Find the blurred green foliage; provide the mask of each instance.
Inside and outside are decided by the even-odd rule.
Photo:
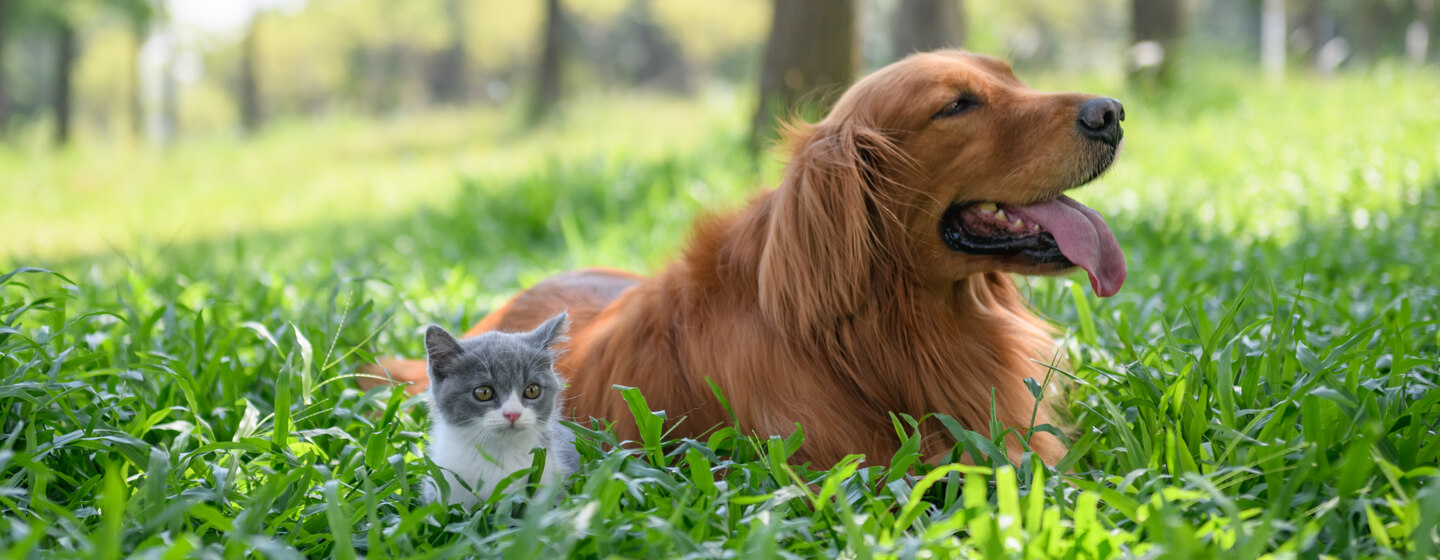
[[[56,98],[55,32],[60,22],[77,29],[79,56],[75,70],[75,136],[82,142],[126,143],[139,137],[161,145],[235,133],[241,129],[242,67],[254,66],[260,122],[367,115],[390,117],[443,107],[505,104],[532,94],[541,40],[543,3],[490,0],[258,0],[248,3],[195,0],[7,0],[0,68],[9,105],[0,102],[0,136],[8,145],[42,143],[55,120],[51,101]],[[714,86],[751,88],[770,23],[772,0],[697,2],[686,0],[564,0],[564,96],[656,89],[690,94]],[[1006,57],[1023,71],[1082,73],[1111,79],[1122,74],[1129,41],[1129,0],[1069,2],[964,0],[965,48]],[[1440,11],[1422,9],[1427,0],[1320,1],[1287,4],[1286,41],[1292,71],[1338,63],[1353,69],[1375,68],[1404,55],[1415,25],[1435,35]],[[1191,55],[1181,67],[1187,77],[1207,76],[1217,60],[1226,68],[1258,65],[1260,3],[1252,0],[1211,0],[1193,4],[1184,30]],[[869,0],[859,3],[861,52],[866,68],[874,69],[905,53],[890,52],[891,19],[900,0]],[[230,14],[225,22],[197,20],[194,14],[208,11]],[[1335,61],[1319,63],[1321,48],[1330,44]],[[249,36],[256,46],[250,58],[242,47]]]
[[[530,74],[539,52],[543,4],[489,0],[442,0],[407,2],[364,0],[257,1],[253,13],[230,9],[238,18],[223,26],[179,18],[145,0],[7,0],[8,25],[0,37],[9,47],[0,68],[8,74],[7,95],[13,102],[14,121],[0,138],[22,143],[50,125],[49,102],[55,95],[51,29],[61,21],[80,30],[79,58],[74,73],[81,140],[116,142],[132,140],[131,121],[174,118],[187,139],[234,131],[239,125],[237,73],[242,61],[242,38],[253,33],[257,47],[253,56],[261,110],[268,119],[312,118],[331,115],[411,113],[439,103],[436,83],[444,72],[461,84],[460,104],[490,104],[529,94]],[[741,0],[719,4],[695,4],[682,0],[567,0],[566,65],[574,90],[636,85],[636,65],[649,64],[647,49],[674,48],[688,72],[732,81],[745,79],[768,29],[770,4],[765,0]],[[641,23],[652,26],[667,43],[639,44],[633,36]],[[160,91],[168,79],[174,86],[177,110],[167,117]],[[457,50],[459,66],[442,66],[440,60]],[[199,1],[187,0],[191,11],[207,9]]]
[[[113,248],[124,252],[150,241],[178,242],[374,217],[452,199],[462,187],[454,173],[488,184],[525,174],[550,162],[643,160],[708,151],[715,135],[737,134],[749,101],[740,90],[713,87],[695,101],[656,95],[595,94],[575,100],[554,127],[526,133],[512,105],[449,111],[385,121],[342,116],[313,124],[301,121],[280,125],[250,142],[222,137],[191,141],[168,153],[134,145],[89,145],[58,153],[40,148],[0,152],[0,179],[14,203],[0,208],[0,256],[61,258]],[[1127,102],[1127,139],[1121,165],[1079,196],[1110,214],[1120,213],[1161,225],[1183,218],[1201,227],[1195,235],[1290,239],[1301,221],[1344,213],[1363,221],[1419,200],[1419,183],[1437,172],[1434,132],[1440,129],[1440,77],[1385,65],[1362,76],[1299,82],[1285,88],[1255,87],[1253,74],[1221,68],[1185,83],[1185,91],[1172,98],[1127,99],[1116,84],[1120,77],[1042,74],[1029,81],[1038,88],[1081,90],[1115,95]],[[730,190],[706,189],[714,206],[736,203],[753,191],[750,181],[772,183],[777,157],[762,157],[764,173],[757,178],[751,165],[737,164],[722,171]],[[680,237],[656,251],[669,251]]]

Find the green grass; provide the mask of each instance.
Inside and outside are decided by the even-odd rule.
[[[514,291],[558,270],[595,263],[651,271],[675,253],[696,214],[738,204],[757,189],[753,165],[744,154],[744,104],[724,97],[704,104],[611,101],[576,104],[565,123],[533,136],[515,135],[503,115],[487,112],[378,124],[355,121],[280,128],[250,145],[210,140],[168,155],[88,147],[60,155],[9,152],[0,157],[0,185],[6,185],[0,271],[32,266],[0,280],[0,546],[15,557],[651,557],[1260,557],[1434,557],[1440,516],[1440,282],[1440,108],[1440,77],[1380,71],[1275,90],[1226,82],[1159,100],[1127,100],[1127,149],[1113,173],[1076,196],[1105,212],[1127,252],[1132,278],[1118,297],[1100,301],[1072,279],[1026,279],[1035,307],[1068,331],[1063,343],[1077,377],[1068,405],[1080,434],[1059,470],[990,453],[1003,433],[956,433],[965,451],[988,459],[975,466],[919,464],[912,454],[849,460],[820,472],[786,462],[802,437],[757,440],[724,428],[704,441],[655,441],[617,452],[603,426],[581,428],[582,469],[558,503],[547,495],[465,511],[418,505],[411,483],[435,469],[423,456],[424,406],[395,390],[358,391],[347,375],[375,354],[420,354],[422,325],[468,326]],[[646,119],[688,118],[687,130]]]

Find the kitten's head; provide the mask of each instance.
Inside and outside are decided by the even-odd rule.
[[[426,333],[432,408],[447,424],[507,434],[544,429],[556,411],[563,384],[553,368],[557,353],[551,349],[563,333],[567,314],[562,312],[530,332],[520,333],[490,332],[459,341],[440,326],[430,326]]]

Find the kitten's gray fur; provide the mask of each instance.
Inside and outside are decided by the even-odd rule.
[[[549,452],[541,483],[554,484],[577,470],[579,457],[574,445],[574,434],[558,422],[564,382],[552,368],[557,355],[552,348],[564,331],[566,316],[564,311],[527,333],[490,332],[459,341],[443,328],[431,325],[425,333],[429,366],[432,431],[427,453],[445,472],[450,488],[449,502],[470,506],[489,497],[500,480],[517,470],[531,466],[531,448],[542,447]],[[523,394],[530,385],[539,386],[538,397],[529,399]],[[475,392],[482,387],[490,388],[490,400],[482,400]],[[427,501],[436,499],[434,487],[427,490]]]

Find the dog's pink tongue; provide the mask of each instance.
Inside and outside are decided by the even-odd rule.
[[[1087,271],[1094,292],[1100,297],[1110,297],[1119,291],[1126,277],[1126,269],[1123,252],[1103,218],[1094,210],[1066,196],[1062,196],[1052,201],[1016,208],[1012,212],[1038,224],[1054,237],[1061,251],[1071,262]]]

